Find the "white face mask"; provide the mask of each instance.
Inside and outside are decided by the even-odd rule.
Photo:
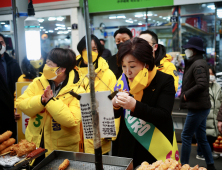
[[[193,56],[193,51],[189,49],[186,49],[185,52],[186,56],[188,59]]]
[[[0,52],[1,56],[6,50],[6,47],[2,45],[2,50],[1,48]]]
[[[210,78],[210,82],[214,82],[215,80],[216,79],[214,75],[210,75],[209,80]]]

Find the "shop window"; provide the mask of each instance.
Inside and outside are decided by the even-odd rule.
[[[170,21],[170,17],[172,12],[172,7],[169,7],[165,8],[159,8],[151,9],[143,10],[145,9],[140,10],[115,12],[96,14],[91,14],[91,22],[93,26],[93,34],[95,34],[98,38],[102,38],[107,40],[105,46],[105,48],[109,49],[113,55],[117,53],[117,49],[113,35],[118,28],[122,27],[126,27],[132,31],[133,37],[139,36],[140,32],[149,29],[153,31],[157,34],[159,38],[161,43],[167,47],[167,52],[171,52],[172,50],[172,30]]]
[[[47,53],[52,49],[56,47],[65,48],[71,48],[71,29],[70,16],[66,16],[52,17],[54,16],[51,17],[37,18],[40,24],[41,33],[40,31],[41,39],[41,49]]]

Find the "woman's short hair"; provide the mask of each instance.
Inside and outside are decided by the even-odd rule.
[[[95,35],[91,34],[91,40],[95,40],[94,41],[97,47],[98,53],[98,57],[100,57],[101,56],[103,52],[103,48],[100,42],[100,41]],[[82,56],[82,52],[85,48],[86,50],[86,42],[85,35],[80,41],[77,46],[78,53],[79,52]]]
[[[47,59],[51,60],[53,63],[57,64],[58,68],[59,67],[67,68],[66,69],[65,73],[68,75],[71,70],[76,66],[76,55],[73,50],[67,49],[59,48],[55,48],[51,50],[48,55]]]
[[[149,65],[149,70],[153,70],[154,66],[153,48],[152,50],[152,48],[147,41],[141,38],[136,37],[132,39],[125,42],[121,45],[119,50],[117,54],[117,63],[119,66],[122,65],[122,61],[124,57],[128,54],[130,54],[143,63],[147,63],[145,64]]]

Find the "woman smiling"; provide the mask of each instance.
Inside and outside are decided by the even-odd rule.
[[[134,166],[135,167],[139,165],[144,161],[151,163],[155,162],[157,160],[164,160],[168,158],[171,158],[179,161],[179,156],[171,114],[174,102],[175,89],[174,86],[174,81],[173,77],[157,70],[154,64],[154,59],[152,55],[152,47],[144,40],[140,38],[135,38],[128,41],[121,45],[118,54],[118,64],[122,65],[123,73],[117,83],[118,84],[124,84],[120,87],[124,92],[119,92],[116,97],[112,100],[115,112],[115,118],[121,117],[120,130],[118,136],[119,143],[118,146],[118,156],[123,157],[129,157],[133,158]]]

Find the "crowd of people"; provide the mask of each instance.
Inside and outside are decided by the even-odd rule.
[[[182,135],[182,149],[179,157],[176,137],[172,117],[172,112],[179,79],[176,67],[171,63],[172,57],[166,53],[165,47],[158,43],[158,36],[150,30],[142,31],[139,37],[134,37],[128,28],[120,28],[113,34],[118,50],[117,54],[111,56],[110,50],[104,49],[105,39],[98,39],[95,35],[91,35],[92,61],[96,75],[95,80],[95,91],[117,91],[115,85],[121,84],[119,91],[112,101],[115,118],[116,138],[101,138],[102,154],[107,154],[112,150],[112,156],[133,158],[134,168],[144,161],[151,163],[169,158],[179,161],[183,164],[189,163],[192,139],[195,133],[198,146],[198,157],[205,157],[208,170],[215,170],[212,152],[212,144],[218,134],[222,132],[222,108],[221,103],[222,99],[221,88],[215,81],[215,72],[213,68],[209,68],[203,57],[204,49],[202,40],[195,37],[191,38],[188,43],[183,45],[186,55],[185,68],[182,87],[180,108],[189,109]],[[88,70],[88,62],[85,36],[80,40],[77,47],[79,53],[78,57],[71,49],[54,48],[48,54],[42,53],[43,66],[38,69],[43,74],[36,74],[36,70],[26,57],[22,62],[22,73],[15,59],[8,57],[4,36],[0,34],[0,42],[3,48],[0,52],[0,107],[1,111],[0,128],[0,134],[10,129],[16,138],[16,122],[20,117],[17,108],[30,117],[24,137],[30,142],[34,142],[36,146],[48,149],[46,155],[36,160],[36,164],[54,150],[61,150],[94,154],[93,139],[84,139],[79,101],[74,94],[90,93]],[[23,94],[16,99],[15,94],[15,82],[31,82]]]

